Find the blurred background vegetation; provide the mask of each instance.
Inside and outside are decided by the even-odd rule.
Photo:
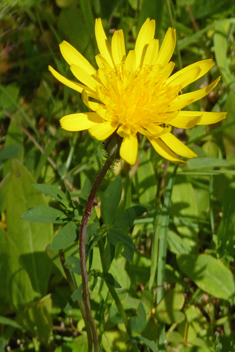
[[[0,243],[0,351],[54,351],[58,352],[87,351],[87,337],[81,313],[76,302],[81,293],[79,289],[81,281],[78,260],[75,223],[79,222],[89,189],[103,163],[104,153],[102,143],[92,139],[87,132],[69,133],[60,128],[59,119],[66,114],[85,110],[79,94],[57,82],[48,71],[49,64],[67,77],[72,78],[69,68],[61,56],[58,44],[63,40],[70,42],[94,65],[97,51],[94,35],[95,18],[101,17],[109,39],[116,28],[124,29],[127,49],[132,49],[140,26],[149,17],[157,21],[156,35],[161,41],[170,23],[168,3],[173,15],[183,67],[201,59],[212,58],[216,64],[207,76],[192,84],[186,91],[200,88],[221,75],[221,80],[216,89],[202,100],[191,105],[191,110],[228,111],[227,118],[219,124],[208,127],[198,126],[191,130],[175,130],[176,135],[184,141],[198,154],[198,158],[190,160],[186,166],[175,167],[163,161],[143,139],[140,144],[138,165],[131,168],[122,162],[116,164],[102,185],[88,233],[90,280],[92,310],[99,331],[101,352],[132,351],[132,342],[128,340],[122,320],[108,291],[107,280],[111,280],[127,314],[140,351],[158,351],[159,325],[166,330],[166,347],[160,346],[159,351],[204,352],[233,352],[235,348],[234,270],[235,210],[235,92],[235,2],[230,0],[177,0],[170,2],[158,0],[0,0],[0,210],[1,214]],[[128,224],[129,230],[109,234],[108,241],[112,255],[111,278],[102,277],[100,259],[95,239],[103,228],[104,219],[100,218],[100,196],[103,200],[103,214],[107,201],[107,189],[114,195],[117,213],[134,206],[143,206],[137,212],[141,217]],[[158,287],[156,279],[159,230],[163,228],[168,237],[164,286],[166,290],[165,298],[157,305],[156,298]],[[78,288],[73,296],[61,263],[62,256],[66,260],[65,266],[72,274]],[[30,223],[22,218],[23,213],[33,206],[46,207]],[[165,188],[173,176],[172,204],[169,210]],[[71,219],[70,228],[61,233],[64,224]],[[175,54],[176,70],[180,64]],[[166,206],[166,213],[158,211]],[[39,187],[41,183],[52,187]],[[119,193],[123,195],[120,204]]]

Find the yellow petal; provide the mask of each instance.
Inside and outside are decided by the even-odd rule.
[[[121,64],[123,60],[126,55],[125,44],[123,31],[121,30],[116,30],[113,35],[111,45],[112,55],[114,63],[117,65]]]
[[[200,121],[196,124],[199,125],[207,125],[216,123],[222,120],[226,117],[227,113],[225,112],[202,112],[202,115]]]
[[[144,65],[148,65],[150,66],[155,64],[158,56],[159,44],[159,40],[155,39],[153,39],[148,46],[146,52],[144,56],[143,63],[143,67]]]
[[[96,113],[90,112],[86,113],[78,113],[67,115],[63,117],[60,119],[60,123],[62,128],[68,131],[79,131],[86,130],[98,124],[102,123],[102,120]]]
[[[218,83],[220,79],[220,77],[217,78],[217,79],[207,86],[203,88],[196,91],[180,95],[175,99],[172,102],[169,107],[170,109],[169,111],[181,110],[181,109],[190,104],[196,101],[201,99],[211,92],[215,87]]]
[[[75,65],[71,65],[70,67],[71,71],[76,78],[91,89],[95,91],[98,84],[97,80],[96,80],[85,71],[81,68],[80,67]]]
[[[178,128],[188,129],[194,127],[194,126],[199,124],[200,121],[202,116],[202,112],[198,111],[180,111],[177,115],[177,116],[170,120],[169,123],[171,125]]]
[[[89,98],[87,93],[84,89],[82,92],[82,99],[85,105],[89,107],[91,110],[95,111],[99,109],[101,104],[97,102],[91,101],[89,101]]]
[[[137,37],[137,38],[135,46],[136,60],[136,68],[138,68],[141,63],[142,56],[144,48],[145,50],[147,45],[154,39],[155,31],[155,21],[148,18],[144,23],[141,28]]]
[[[124,71],[127,75],[131,75],[135,70],[136,64],[136,54],[134,50],[130,50],[128,53],[128,54],[125,61],[124,67]]]
[[[189,84],[200,78],[206,74],[213,66],[214,65],[213,60],[209,59],[207,60],[202,60],[188,66],[182,69],[181,70],[174,74],[167,80],[167,84],[176,86],[177,85],[181,85],[181,89],[185,87]]]
[[[175,48],[176,42],[176,33],[175,29],[171,28],[168,28],[167,32],[162,43],[157,60],[157,63],[164,67],[169,61],[171,58],[173,54]]]
[[[92,137],[96,139],[101,141],[106,139],[116,130],[118,123],[113,121],[109,122],[105,122],[95,126],[89,129],[89,132]]]
[[[111,48],[104,30],[103,27],[102,22],[100,18],[97,18],[95,24],[95,34],[98,48],[100,53],[108,63],[111,67],[115,67],[114,66],[111,53]]]
[[[103,56],[99,54],[95,56],[96,62],[99,68],[107,70],[106,71],[106,72],[110,72],[112,70],[110,65],[108,63],[103,57]]]
[[[82,92],[83,89],[86,88],[85,86],[76,82],[70,80],[60,74],[54,69],[50,66],[49,65],[49,70],[52,74],[57,80],[70,88],[79,92]]]
[[[68,64],[70,65],[74,64],[80,67],[84,70],[89,74],[95,74],[96,72],[96,70],[83,55],[82,55],[71,45],[68,42],[64,41],[60,44],[60,50],[62,55]]]
[[[198,156],[190,149],[173,135],[174,134],[169,133],[163,134],[165,135],[160,136],[160,138],[171,150],[179,155],[180,155],[187,158],[193,158]]]
[[[164,158],[171,161],[180,163],[184,163],[184,161],[183,161],[177,157],[177,155],[160,139],[153,139],[148,137],[148,138],[156,152]]]
[[[138,149],[138,140],[136,135],[129,135],[129,136],[123,139],[120,149],[120,154],[121,158],[131,165],[134,165],[136,161],[137,157]]]

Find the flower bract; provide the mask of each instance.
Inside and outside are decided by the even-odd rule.
[[[174,64],[171,60],[176,44],[176,34],[175,29],[169,28],[160,47],[158,40],[154,38],[155,34],[155,21],[147,19],[141,28],[136,41],[134,49],[126,53],[123,30],[115,30],[110,44],[103,28],[101,19],[97,19],[95,25],[95,34],[99,52],[96,58],[98,69],[94,68],[85,57],[80,54],[75,48],[65,41],[60,44],[61,54],[69,65],[71,71],[79,82],[72,81],[63,76],[51,67],[49,69],[56,79],[72,89],[81,93],[83,101],[92,112],[76,113],[64,116],[60,121],[63,129],[70,131],[77,131],[88,130],[91,136],[101,141],[116,133],[122,138],[120,153],[121,158],[132,165],[136,162],[138,149],[138,134],[144,135],[161,156],[173,162],[183,162],[179,157],[191,158],[196,157],[196,154],[172,134],[172,127],[187,129],[197,125],[205,125],[220,122],[227,114],[222,112],[186,111],[182,109],[194,102],[203,98],[214,89],[218,82],[218,78],[207,86],[193,92],[182,94],[182,90],[188,85],[205,75],[213,66],[213,62],[209,59],[199,61],[188,66],[173,74]]]

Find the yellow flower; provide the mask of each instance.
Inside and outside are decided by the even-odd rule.
[[[110,46],[102,25],[101,19],[96,19],[95,34],[98,47],[100,53],[96,57],[98,69],[94,68],[75,48],[65,41],[60,44],[60,49],[73,74],[81,83],[72,81],[61,75],[50,66],[49,69],[55,78],[67,86],[81,93],[83,101],[93,112],[69,114],[60,120],[62,128],[69,131],[77,131],[88,130],[91,136],[99,140],[104,140],[115,132],[123,138],[120,149],[120,157],[132,165],[136,162],[138,147],[137,133],[139,133],[147,137],[155,150],[163,157],[174,162],[182,162],[176,154],[188,158],[196,157],[197,155],[171,133],[172,126],[185,129],[198,125],[212,124],[224,119],[227,113],[221,112],[181,111],[181,109],[207,95],[217,85],[219,78],[204,88],[190,93],[181,94],[182,89],[207,73],[213,65],[212,59],[203,60],[190,65],[170,76],[174,68],[174,63],[170,61],[176,44],[176,31],[169,27],[159,50],[159,41],[154,39],[155,29],[155,21],[147,19],[141,28],[136,41],[135,48],[126,54],[123,30],[115,30]]]

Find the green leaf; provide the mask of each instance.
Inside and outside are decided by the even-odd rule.
[[[215,56],[217,65],[221,73],[223,81],[227,86],[234,82],[234,78],[230,71],[229,65],[228,52],[228,37],[229,25],[225,22],[221,23],[220,21],[216,21],[215,24],[214,44],[215,52]]]
[[[197,251],[198,233],[199,228],[197,222],[198,212],[196,199],[195,192],[193,188],[191,183],[185,182],[185,178],[181,176],[176,176],[177,183],[174,185],[172,193],[172,203],[171,207],[170,212],[173,217],[174,223],[177,229],[177,232],[181,235],[182,241],[185,245],[185,248],[188,248],[188,251],[195,253]]]
[[[67,247],[75,241],[77,237],[77,228],[76,224],[72,221],[70,221],[59,231],[53,239],[52,243],[50,247],[51,250],[58,250],[63,249]]]
[[[231,163],[228,161],[224,159],[220,159],[212,157],[204,157],[202,158],[197,158],[191,159],[188,161],[188,165],[187,165],[189,169],[198,169],[198,168],[202,169],[206,168],[207,169],[217,167],[231,167]]]
[[[7,145],[4,149],[0,150],[0,161],[4,161],[15,157],[22,151],[22,147],[20,145],[14,144],[10,144],[12,145]]]
[[[108,241],[114,245],[115,246],[120,242],[122,243],[124,247],[124,251],[121,253],[128,261],[132,261],[133,260],[134,250],[134,245],[132,240],[130,236],[126,233],[118,229],[114,228],[114,229],[109,230],[107,234]]]
[[[59,210],[58,209],[43,205],[38,205],[40,206],[33,207],[24,212],[22,216],[23,219],[34,223],[50,223],[61,224],[65,222],[65,216],[63,212]]]
[[[101,203],[101,210],[102,218],[105,224],[109,226],[113,223],[115,216],[116,211],[121,199],[122,189],[122,184],[121,179],[122,178],[118,177],[109,185],[105,191],[102,196]]]
[[[0,316],[0,324],[7,325],[17,329],[23,330],[27,330],[27,328],[25,326],[18,323],[14,320],[10,319],[6,317]]]
[[[114,221],[113,226],[117,228],[121,228],[132,227],[135,219],[142,215],[143,213],[147,211],[148,210],[144,207],[140,206],[133,206],[133,207],[126,209],[116,217]]]
[[[67,198],[65,193],[61,191],[58,187],[52,185],[44,184],[35,184],[31,186],[43,193],[48,195],[52,197],[59,202],[65,203],[63,202],[68,202]]]
[[[48,281],[50,273],[51,261],[46,254],[45,249],[52,241],[52,226],[49,224],[35,224],[25,221],[21,216],[26,209],[42,204],[46,206],[45,198],[37,191],[30,186],[36,181],[18,159],[11,159],[11,173],[6,194],[6,215],[8,235],[6,239],[3,235],[2,240],[6,245],[0,246],[1,256],[2,260],[4,258],[2,270],[5,270],[4,281],[0,285],[4,290],[4,294],[13,306],[17,306],[22,305],[46,294],[48,285]],[[12,280],[14,277],[14,285]]]
[[[172,290],[168,292],[167,292],[165,296],[157,306],[156,311],[156,316],[158,320],[165,323],[170,325],[176,323],[183,321],[185,317],[183,313],[179,311],[183,308],[183,307],[185,300],[184,294],[176,290]]]
[[[142,336],[138,337],[135,337],[130,340],[130,342],[142,342],[154,352],[158,352],[158,350],[157,345],[155,341],[152,341]]]
[[[141,333],[145,326],[146,322],[146,313],[143,305],[142,302],[140,302],[138,307],[137,312],[138,315],[135,317],[131,317],[130,319],[130,323],[132,331],[137,333]]]
[[[177,261],[180,268],[189,278],[197,284],[199,288],[215,297],[227,300],[231,300],[235,293],[235,285],[232,273],[222,262],[209,255],[202,254],[197,257],[192,255],[182,254],[177,257]]]
[[[79,275],[81,274],[80,262],[78,258],[74,256],[69,256],[66,261],[65,264],[66,267],[71,271]]]
[[[143,150],[141,157],[140,163],[136,171],[134,179],[134,184],[139,198],[139,202],[142,204],[148,204],[156,199],[157,187],[157,182],[154,169],[152,163],[149,156],[148,158],[147,155]]]

